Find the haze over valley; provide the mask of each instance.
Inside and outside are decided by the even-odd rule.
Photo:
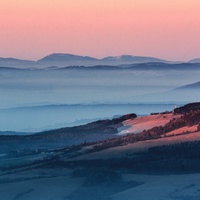
[[[49,200],[53,197],[57,200],[88,200],[92,199],[103,200],[139,199],[146,200],[153,193],[153,200],[196,199],[200,196],[200,186],[197,178],[199,175],[200,103],[189,103],[199,101],[200,97],[199,89],[200,63],[194,63],[168,62],[151,58],[120,57],[116,58],[110,57],[102,60],[110,63],[94,65],[79,65],[79,61],[98,62],[92,58],[84,57],[76,57],[78,65],[72,66],[72,60],[68,63],[65,59],[58,64],[54,59],[58,54],[42,59],[43,66],[27,61],[20,61],[12,60],[11,64],[0,67],[0,182],[1,186],[0,193],[4,200],[31,200],[36,197],[42,200]],[[175,181],[174,186],[169,184]],[[8,193],[8,189],[13,191]]]
[[[0,193],[4,200],[31,200],[36,197],[42,200],[49,200],[53,198],[57,200],[118,200],[132,200],[132,198],[146,200],[153,193],[153,200],[196,199],[200,197],[200,186],[197,179],[199,175],[200,103],[190,103],[199,101],[200,97],[199,89],[200,63],[192,62],[172,62],[150,57],[137,57],[131,56],[109,57],[100,60],[89,57],[77,56],[66,54],[52,54],[36,62],[12,59],[0,59],[0,164]],[[176,185],[170,186],[170,183],[175,181]]]
[[[145,0],[30,0],[0,0],[0,23],[1,27],[0,36],[0,200],[200,200],[200,58],[200,25],[200,0],[165,1]]]
[[[153,62],[137,63],[118,65],[107,65],[85,66],[78,66],[64,67],[54,66],[54,58],[64,57],[63,66],[68,66],[73,59],[77,59],[77,56],[58,54],[54,54],[41,59],[45,61],[48,60],[49,64],[43,69],[24,67],[24,69],[18,69],[16,65],[12,68],[4,66],[0,68],[0,91],[1,95],[0,102],[0,119],[1,131],[34,132],[67,126],[79,125],[99,119],[111,118],[115,116],[122,115],[130,112],[134,112],[138,115],[147,115],[153,112],[159,112],[165,110],[172,110],[175,105],[181,105],[199,100],[198,84],[200,75],[200,63],[193,64],[189,63],[171,63],[155,62],[157,59]],[[108,57],[111,63],[120,59]],[[82,59],[91,60],[90,57],[79,57],[82,63]],[[148,58],[140,57],[144,62]],[[124,62],[126,57],[121,57]],[[127,62],[131,62],[129,56]],[[70,63],[66,62],[70,57]],[[130,58],[134,60],[135,56]],[[193,84],[189,87],[186,85]]]

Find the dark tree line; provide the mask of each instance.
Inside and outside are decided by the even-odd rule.
[[[150,129],[142,131],[142,132],[137,134],[131,133],[127,135],[115,138],[113,138],[101,141],[97,143],[93,143],[93,149],[88,150],[88,153],[95,151],[99,151],[107,148],[119,146],[124,145],[131,143],[135,143],[134,142],[147,140],[161,138],[159,137],[165,136],[166,133],[170,132],[183,127],[197,125],[197,131],[200,131],[200,110],[196,111],[193,111],[186,113],[182,116],[178,118],[174,118],[167,123],[167,125],[154,127]],[[185,131],[184,133],[181,134],[185,134]],[[85,144],[88,145],[88,143]]]

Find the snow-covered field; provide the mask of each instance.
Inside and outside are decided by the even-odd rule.
[[[65,170],[60,169],[52,170],[47,169],[43,170],[39,169],[40,170],[31,170],[27,172],[19,172],[16,174],[1,176],[0,183],[6,180],[8,183],[1,184],[0,189],[0,199],[5,200],[63,200],[74,190],[81,185],[83,179],[79,178],[69,178],[69,170],[65,169]]]
[[[144,182],[144,184],[134,188],[129,189],[120,193],[113,195],[112,198],[114,200],[176,200],[196,200],[200,199],[200,174],[193,174],[175,175],[171,174],[167,175],[143,175],[133,174],[129,174],[125,176],[128,180],[133,180],[141,182]]]
[[[27,172],[19,172],[16,174],[6,175],[0,179],[1,183],[0,190],[0,199],[5,200],[70,200],[74,198],[69,195],[82,188],[88,190],[88,194],[92,193],[90,189],[97,190],[101,188],[84,188],[83,185],[85,178],[75,178],[70,176],[71,171],[66,169],[41,169],[39,170],[31,170]],[[109,197],[102,197],[102,200],[148,200],[173,200],[177,199],[182,200],[196,200],[200,199],[200,174],[187,174],[179,175],[175,174],[161,175],[128,174],[127,174],[122,174],[123,181],[133,181],[141,183],[140,185],[130,188],[120,192],[117,192]],[[6,180],[7,183],[2,184],[2,179]],[[86,200],[95,199],[92,196]],[[82,200],[81,194],[77,194],[80,195],[80,200]]]

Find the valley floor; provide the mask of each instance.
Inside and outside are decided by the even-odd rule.
[[[195,200],[200,199],[200,174],[195,174],[173,175],[144,175],[133,174],[124,176],[128,179],[135,180],[135,181],[144,182],[144,184],[139,186],[122,192],[114,195],[112,197],[113,200],[134,200],[132,199],[139,200],[173,200],[177,199],[182,200]]]
[[[85,187],[83,183],[85,182],[86,178],[81,177],[72,177],[69,170],[63,169],[44,169],[42,170],[32,170],[15,174],[9,174],[0,178],[1,183],[0,186],[0,194],[2,200],[73,200],[88,200],[92,199],[103,200],[148,200],[173,200],[177,199],[182,200],[196,200],[200,198],[200,174],[187,174],[179,175],[175,174],[161,175],[127,174],[122,174],[123,180],[125,182],[134,182],[140,184],[121,191],[120,187],[115,185],[116,188],[114,194],[108,195],[104,195],[105,189],[103,186],[96,186]],[[2,180],[7,181],[7,183],[2,184]]]

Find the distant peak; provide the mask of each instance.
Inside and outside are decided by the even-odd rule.
[[[53,53],[49,55],[48,55],[43,58],[37,61],[40,61],[38,62],[43,61],[54,61],[52,60],[56,61],[54,60],[65,61],[72,60],[72,59],[76,61],[77,60],[86,60],[86,59],[90,60],[88,59],[92,60],[96,60],[96,58],[89,57],[87,56],[83,56],[71,54],[63,53]]]
[[[57,53],[52,53],[44,57],[37,61],[19,60],[20,59],[10,58],[0,58],[0,66],[5,67],[12,67],[27,68],[34,67],[39,68],[58,67],[62,67],[83,66],[87,67],[92,66],[100,66],[98,65],[105,66],[115,66],[131,64],[148,63],[171,63],[168,61],[166,61],[158,58],[141,56],[136,56],[125,54],[117,56],[110,56],[99,59],[93,57],[77,55],[72,54],[68,53],[61,53],[55,52]]]
[[[190,59],[189,63],[200,63],[200,58],[196,58],[191,60]]]

